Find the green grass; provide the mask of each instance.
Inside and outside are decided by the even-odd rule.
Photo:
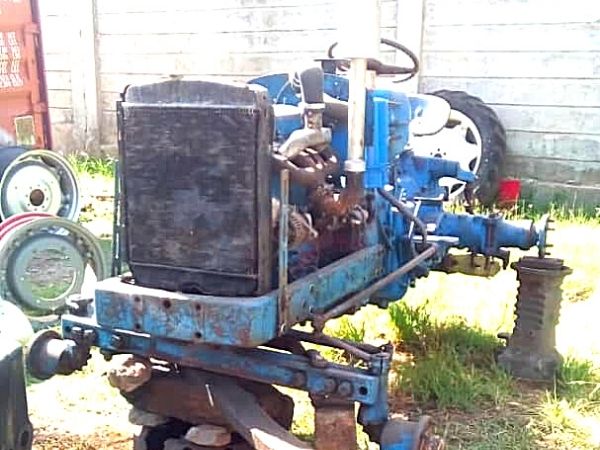
[[[572,224],[597,224],[600,219],[600,207],[571,205],[564,203],[552,202],[548,204],[535,204],[525,200],[521,200],[509,211],[505,213],[506,217],[513,218],[521,218],[525,217],[537,219],[545,214],[549,214],[555,220],[561,222],[568,222]]]
[[[510,415],[498,415],[496,410],[491,410],[488,418],[484,420],[472,415],[454,415],[446,424],[444,430],[447,447],[453,449],[486,450],[531,450],[537,448],[536,436],[527,425],[529,418],[518,415],[515,411],[510,411]]]
[[[396,365],[396,390],[411,397],[418,402],[439,408],[457,408],[463,410],[472,410],[478,405],[489,402],[497,404],[511,393],[511,382],[508,376],[496,367],[494,360],[494,352],[500,344],[497,338],[474,327],[468,327],[461,319],[456,318],[439,323],[432,319],[423,306],[412,308],[402,302],[390,307],[390,316],[398,347],[409,356],[410,363]]]
[[[586,206],[579,204],[570,204],[565,201],[554,201],[546,203],[536,203],[531,201],[524,197],[509,209],[502,209],[503,216],[510,219],[521,219],[525,218],[537,220],[541,218],[544,214],[549,214],[554,220],[562,222],[568,222],[572,224],[597,224],[600,220],[600,206],[594,206],[590,205]],[[473,208],[475,213],[479,213],[486,214],[492,211],[496,211],[497,207],[488,208],[477,205]],[[454,203],[448,205],[447,209],[456,212],[464,212],[464,206],[460,203]]]
[[[334,329],[328,330],[328,334],[336,337],[354,342],[362,342],[365,340],[366,332],[366,327],[364,322],[357,324],[353,323],[349,317],[346,316],[339,319]]]
[[[114,168],[115,160],[111,158],[102,158],[80,154],[78,155],[72,155],[68,157],[68,160],[74,169],[78,176],[99,176],[107,178],[114,178]]]

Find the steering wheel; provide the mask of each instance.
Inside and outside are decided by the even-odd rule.
[[[406,81],[412,78],[418,73],[420,66],[418,58],[410,49],[400,43],[390,39],[385,38],[381,38],[380,42],[397,50],[400,51],[409,57],[412,63],[412,67],[407,67],[385,64],[376,59],[370,58],[368,60],[367,68],[374,71],[379,75],[407,75],[406,77],[396,80],[392,80],[395,82],[401,82]],[[347,71],[349,67],[349,62],[345,59],[337,59],[336,66],[341,71]],[[333,52],[338,43],[339,42],[335,42],[328,48],[328,58],[336,60]]]

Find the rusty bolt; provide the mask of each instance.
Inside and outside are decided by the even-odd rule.
[[[337,384],[335,380],[331,378],[329,378],[325,380],[324,389],[326,394],[327,393],[332,393],[336,391],[336,388]]]
[[[339,385],[337,391],[337,392],[340,396],[347,397],[351,395],[353,390],[352,384],[348,381],[342,381]]]
[[[292,383],[294,387],[296,387],[300,388],[305,386],[306,382],[306,377],[303,373],[299,372],[295,372],[292,378]]]

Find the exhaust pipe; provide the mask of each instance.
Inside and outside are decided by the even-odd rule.
[[[348,156],[344,168],[347,179],[348,188],[352,191],[362,191],[364,187],[364,175],[366,168],[364,149],[365,120],[366,112],[366,95],[367,89],[373,83],[369,81],[367,66],[369,58],[377,59],[380,39],[380,0],[363,0],[348,8],[346,2],[341,6],[340,11],[345,11],[338,29],[341,35],[339,40],[341,55],[350,60],[349,79],[348,124]]]

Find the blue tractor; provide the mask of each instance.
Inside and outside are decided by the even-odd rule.
[[[127,87],[117,108],[120,161],[120,218],[117,237],[131,271],[97,283],[94,297],[70,300],[70,314],[62,316],[62,331],[41,331],[29,349],[28,368],[38,379],[77,371],[85,365],[94,346],[107,358],[128,354],[142,370],[112,381],[135,407],[169,418],[170,422],[146,431],[136,439],[137,448],[164,449],[167,442],[180,439],[191,426],[214,423],[234,433],[223,449],[356,449],[356,422],[382,450],[435,449],[443,445],[430,431],[427,417],[414,422],[391,417],[388,407],[388,377],[393,348],[341,340],[323,332],[328,321],[373,303],[383,308],[402,298],[415,281],[435,270],[490,276],[508,263],[510,248],[528,249],[537,246],[542,258],[545,254],[547,222],[507,221],[499,215],[457,214],[443,209],[450,192],[439,181],[446,176],[471,184],[475,175],[456,161],[416,154],[411,144],[420,136],[437,133],[446,124],[450,108],[445,101],[435,96],[405,94],[396,87],[374,88],[357,78],[353,62],[329,58],[297,72],[266,75],[241,84],[179,79]],[[281,386],[308,392],[315,408],[315,441],[314,448],[289,433],[294,402],[272,386]],[[411,74],[416,69],[391,66],[367,59],[362,72]],[[343,350],[352,357],[352,364],[331,363],[319,350],[325,346]]]

